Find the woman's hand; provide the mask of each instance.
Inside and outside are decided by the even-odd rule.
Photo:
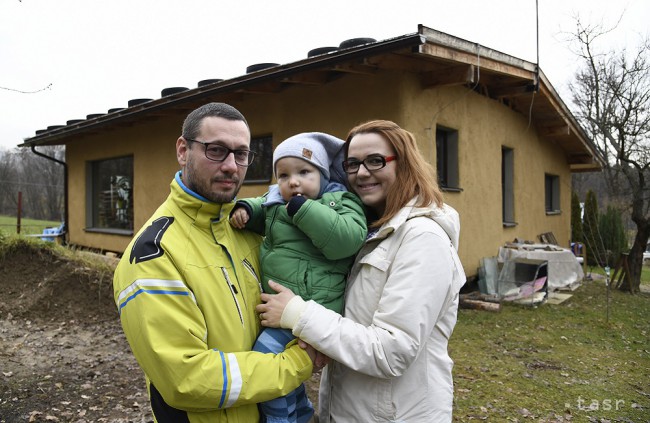
[[[273,281],[269,280],[269,286],[278,294],[272,294],[262,293],[261,295],[262,303],[255,307],[260,316],[262,326],[279,328],[282,314],[287,304],[295,295],[291,290]]]

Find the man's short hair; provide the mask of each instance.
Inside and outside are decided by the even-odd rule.
[[[235,108],[227,104],[223,103],[212,102],[204,105],[196,109],[189,114],[184,121],[182,128],[182,136],[186,139],[194,139],[199,136],[202,120],[207,117],[219,117],[233,121],[243,121],[248,128],[248,124],[242,113]]]

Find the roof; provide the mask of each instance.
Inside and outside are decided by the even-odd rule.
[[[591,171],[600,169],[604,163],[594,146],[558,94],[537,65],[462,39],[419,25],[416,33],[379,41],[371,39],[354,39],[345,41],[337,48],[321,48],[310,51],[307,58],[286,64],[260,64],[248,67],[246,74],[227,80],[208,80],[199,82],[197,89],[171,88],[163,90],[159,99],[136,99],[129,101],[129,107],[122,109],[111,109],[105,114],[88,115],[86,120],[73,120],[62,126],[51,126],[46,130],[39,130],[34,137],[26,139],[21,146],[31,146],[64,144],[73,136],[95,133],[114,126],[130,125],[140,119],[188,112],[203,104],[206,98],[230,96],[235,98],[243,93],[275,93],[295,84],[322,85],[345,73],[374,73],[380,70],[403,70],[418,73],[424,86],[463,85],[483,95],[490,97],[527,116],[540,135],[564,149],[571,171]]]

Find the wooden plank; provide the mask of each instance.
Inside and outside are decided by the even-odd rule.
[[[441,66],[430,58],[422,55],[413,55],[410,51],[406,52],[392,52],[394,53],[370,57],[364,59],[364,64],[377,67],[385,70],[398,71],[402,71],[418,73],[432,70],[432,68],[438,68]]]
[[[459,304],[460,308],[481,310],[495,312],[500,312],[500,303],[493,303],[484,301],[467,299],[460,299]]]
[[[566,125],[544,126],[538,127],[538,132],[539,130],[540,135],[549,137],[560,136],[565,136],[570,135],[570,131],[571,129],[569,125],[565,124]]]
[[[372,66],[360,64],[350,63],[346,63],[340,64],[332,68],[332,70],[338,72],[358,74],[371,75],[377,73],[377,66]]]
[[[282,90],[282,84],[278,81],[271,81],[266,83],[260,84],[256,84],[244,87],[237,90],[237,92],[252,93],[260,94],[277,93]]]
[[[535,87],[532,81],[524,84],[511,86],[503,85],[497,86],[493,86],[489,87],[489,93],[491,97],[497,98],[512,97],[516,97],[526,95],[532,95],[535,89]]]
[[[535,74],[534,72],[494,60],[486,57],[482,57],[478,54],[451,49],[447,47],[428,43],[420,46],[420,53],[433,56],[437,58],[451,61],[459,63],[471,64],[479,67],[481,72],[485,70],[495,72],[529,80],[534,80]]]
[[[458,85],[473,84],[475,81],[475,67],[472,65],[463,65],[459,66],[455,66],[433,71],[425,72],[421,74],[421,82],[423,87],[428,87],[454,85]]]
[[[286,83],[293,84],[316,85],[323,85],[329,81],[329,73],[322,71],[318,71],[316,72],[312,72],[301,74],[293,75],[282,79],[281,82]]]

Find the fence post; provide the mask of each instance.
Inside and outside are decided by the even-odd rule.
[[[17,234],[20,234],[21,228],[21,220],[22,200],[22,192],[20,191],[18,192],[17,213]]]

